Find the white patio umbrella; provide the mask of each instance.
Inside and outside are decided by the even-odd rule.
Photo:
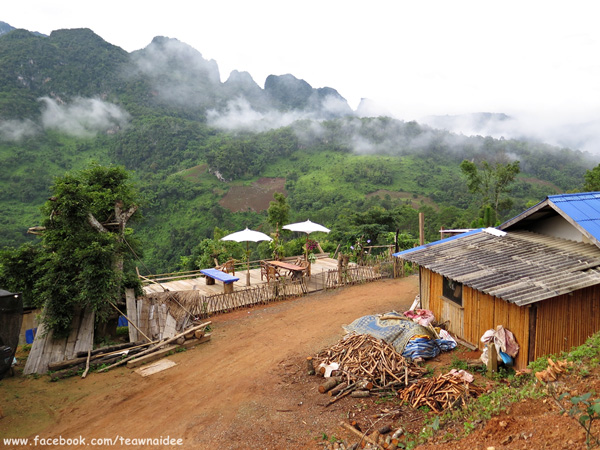
[[[313,232],[322,232],[329,233],[330,229],[327,228],[322,225],[308,221],[289,224],[282,227],[284,229],[292,231],[306,233],[308,241],[308,235]],[[305,244],[305,258],[308,262],[308,250]],[[309,275],[310,273],[310,263],[309,265]]]
[[[249,256],[249,252],[248,248],[249,242],[270,241],[273,239],[264,233],[257,231],[251,230],[246,227],[245,230],[240,231],[232,233],[220,239],[225,241],[246,242],[247,249],[246,253],[247,257],[247,274],[246,285],[249,286],[250,284],[250,275]]]
[[[322,232],[329,233],[330,229],[327,228],[320,224],[314,223],[309,220],[303,222],[294,223],[283,226],[282,228],[287,230],[306,233],[307,235],[313,232]]]

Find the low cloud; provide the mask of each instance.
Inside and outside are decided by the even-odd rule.
[[[478,113],[453,116],[432,116],[422,119],[422,122],[431,126],[467,136],[489,136],[495,138],[526,140],[540,142],[559,147],[583,151],[596,155],[600,155],[600,129],[598,125],[600,121],[600,114],[592,114],[583,118],[573,117],[566,117],[548,114],[543,115],[522,113],[509,116],[501,114]]]
[[[209,125],[218,128],[232,131],[239,130],[261,132],[282,127],[287,126],[299,120],[309,119],[316,120],[320,118],[320,114],[314,111],[302,111],[296,110],[284,112],[275,109],[271,109],[264,111],[256,111],[244,97],[239,97],[229,102],[223,111],[211,110],[207,111],[207,121]],[[340,108],[338,102],[333,101],[329,103],[324,101],[324,105],[329,105],[336,110]]]
[[[41,99],[43,104],[41,118],[41,123],[44,129],[54,129],[76,137],[92,137],[99,133],[103,133],[111,131],[116,131],[124,127],[129,122],[129,114],[117,105],[94,98],[79,98],[69,104],[61,104],[51,98],[45,97]]]
[[[17,142],[23,139],[34,136],[41,131],[40,127],[32,121],[28,119],[24,120],[12,120],[0,121],[0,140],[7,141]]]

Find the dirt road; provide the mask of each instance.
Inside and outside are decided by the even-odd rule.
[[[141,448],[254,449],[297,449],[320,448],[323,436],[337,430],[340,419],[347,414],[348,405],[340,402],[325,409],[323,396],[317,392],[317,384],[305,377],[305,358],[338,341],[343,334],[342,326],[363,315],[407,310],[418,291],[416,276],[403,279],[381,281],[322,293],[214,317],[211,341],[191,350],[169,356],[177,365],[165,371],[143,378],[131,370],[120,368],[101,374],[93,373],[83,380],[77,377],[50,384],[46,376],[39,379],[16,378],[3,380],[0,390],[8,399],[0,425],[0,437],[30,436],[74,438],[83,437],[89,443],[92,438],[129,438],[182,439],[183,445],[137,446]],[[126,447],[121,444],[104,448]]]

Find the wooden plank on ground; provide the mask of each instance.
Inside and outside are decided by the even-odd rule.
[[[179,347],[186,348],[190,348],[208,341],[212,338],[210,332],[209,334],[205,334],[202,338],[196,339],[197,338],[187,340]]]
[[[164,358],[154,363],[149,365],[135,370],[135,372],[139,374],[143,377],[149,376],[153,374],[157,373],[172,367],[176,365],[174,361]]]
[[[200,344],[209,341],[211,337],[211,334],[207,334],[199,339],[193,339],[187,340],[181,345],[169,345],[162,349],[156,351],[147,355],[142,356],[134,359],[127,362],[127,367],[131,369],[131,368],[135,368],[147,363],[160,359],[166,355],[177,350],[177,348],[189,348]]]
[[[160,359],[169,353],[174,351],[178,346],[176,345],[169,345],[161,349],[154,352],[131,360],[127,362],[127,368],[135,368],[140,366],[146,363],[154,361]]]

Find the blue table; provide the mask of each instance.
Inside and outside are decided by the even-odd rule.
[[[206,277],[206,285],[214,285],[216,279],[224,283],[224,293],[233,293],[233,282],[238,281],[239,278],[217,269],[203,269],[199,271]]]

